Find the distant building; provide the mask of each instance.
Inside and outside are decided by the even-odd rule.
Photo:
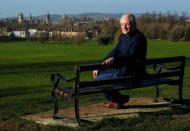
[[[44,30],[39,30],[38,32],[37,30],[36,37],[37,38],[45,38],[45,39],[49,38],[49,32]]]
[[[76,27],[81,27],[88,26],[88,22],[78,22],[73,25]]]
[[[52,32],[52,36],[58,36],[71,38],[82,37],[80,36],[85,37],[85,32],[77,32],[70,30],[72,31],[54,31]]]
[[[29,18],[28,16],[28,21],[32,22],[32,16],[31,12]]]
[[[7,36],[7,37],[11,36],[12,33],[11,33],[10,29],[9,29],[5,27],[0,27],[0,36],[4,36],[2,37]]]
[[[23,15],[24,14],[20,13],[18,15],[18,23],[22,23],[23,21]]]
[[[37,29],[28,29],[29,37],[34,37],[32,38],[36,37],[36,35],[38,31]]]
[[[190,23],[190,19],[188,19],[184,21],[187,23]]]
[[[104,20],[107,21],[109,20],[109,18],[105,16],[104,15]]]
[[[22,38],[26,38],[26,36],[27,32],[25,31],[13,31],[13,36],[15,37]]]

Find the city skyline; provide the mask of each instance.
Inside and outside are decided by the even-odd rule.
[[[190,8],[189,10],[190,1],[186,0],[180,0],[182,1],[174,0],[159,0],[161,1],[145,0],[141,1],[135,0],[131,1],[127,0],[116,0],[118,1],[110,0],[93,1],[85,0],[71,1],[65,0],[56,0],[52,1],[44,0],[35,0],[31,1],[21,0],[7,0],[5,1],[1,1],[0,8],[1,8],[0,13],[0,18],[12,17],[16,17],[20,11],[21,12],[25,15],[23,16],[29,16],[31,12],[33,16],[35,16],[47,14],[47,12],[50,12],[50,14],[58,14],[62,15],[67,14],[76,14],[88,12],[109,13],[125,13],[129,12],[134,13],[147,13],[147,12],[151,13],[154,11],[158,13],[159,12],[164,13],[168,12],[181,14],[182,12],[186,12],[189,17],[190,15]]]

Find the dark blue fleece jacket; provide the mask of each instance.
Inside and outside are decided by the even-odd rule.
[[[146,59],[147,45],[147,41],[145,37],[140,31],[137,30],[135,31],[127,36],[128,35],[122,34],[120,35],[117,46],[101,61],[107,60],[105,59],[112,57],[114,58],[114,64],[118,65],[121,64],[129,64],[133,61],[139,60],[141,61],[145,61]],[[122,76],[127,75],[132,73],[130,68],[125,67],[123,68],[116,69],[118,70],[118,76]],[[136,70],[137,75],[143,75],[145,71],[145,66],[143,66],[138,69],[134,69]]]

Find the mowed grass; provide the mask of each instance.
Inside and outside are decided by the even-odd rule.
[[[62,44],[58,44],[51,41],[43,43],[33,42],[35,43],[30,42],[17,41],[13,42],[1,42],[0,45],[0,120],[4,120],[17,119],[21,116],[41,112],[53,110],[53,104],[52,100],[51,95],[52,86],[50,80],[50,75],[54,72],[58,72],[69,78],[74,76],[73,69],[74,65],[87,64],[98,63],[107,53],[113,49],[115,45],[101,46],[97,45],[95,41],[89,41],[81,45],[67,44],[69,45]],[[190,99],[190,81],[189,83],[190,75],[190,42],[171,42],[164,40],[149,40],[148,45],[147,58],[169,57],[182,55],[186,56],[186,63],[184,85],[183,95],[185,99]],[[138,89],[131,90],[126,92],[132,97],[154,97],[155,89],[151,87],[146,88]],[[173,98],[178,98],[178,87],[161,86],[160,88],[162,97]],[[103,103],[104,99],[101,94],[97,94],[99,95],[82,96],[81,101],[81,105],[90,104],[94,103],[98,101]],[[67,108],[73,106],[71,103],[71,99],[63,103],[65,104],[60,108]],[[83,79],[92,79],[91,71],[83,75]],[[141,118],[130,121],[135,121],[139,122]],[[98,126],[99,126],[103,123],[99,123]],[[109,128],[106,125],[105,129]],[[159,123],[159,125],[163,123]]]

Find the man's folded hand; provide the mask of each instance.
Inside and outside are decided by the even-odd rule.
[[[100,64],[104,65],[111,64],[113,62],[114,58],[112,57],[111,57],[107,59]]]

